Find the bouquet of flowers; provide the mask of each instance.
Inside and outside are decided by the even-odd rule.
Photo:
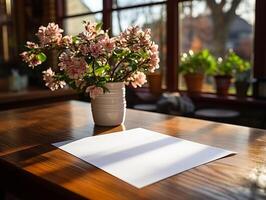
[[[58,65],[43,72],[43,79],[51,90],[62,88],[67,85],[81,92],[88,93],[92,99],[99,95],[109,90],[104,85],[109,82],[123,82],[126,84],[130,84],[134,87],[141,86],[146,82],[146,72],[153,72],[158,66],[159,61],[158,52],[158,46],[151,39],[151,33],[150,29],[143,30],[136,26],[130,27],[115,37],[109,37],[108,31],[103,31],[101,27],[101,23],[84,22],[84,31],[75,36],[66,35],[62,35],[63,31],[56,23],[49,23],[47,27],[41,26],[36,34],[39,41],[38,43],[26,42],[27,51],[21,53],[22,59],[27,63],[29,67],[33,68],[43,63],[47,58],[46,54],[50,51],[58,51]]]

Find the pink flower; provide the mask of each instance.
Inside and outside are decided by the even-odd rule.
[[[25,51],[21,53],[20,56],[21,56],[23,61],[27,63],[28,63],[32,54],[29,52]]]
[[[151,47],[150,46],[150,50],[154,55],[154,53],[158,53],[158,45],[157,45],[153,43]]]
[[[131,26],[133,27],[129,27],[126,31],[127,34],[132,35],[133,35],[133,36],[138,34],[141,30],[139,26]]]
[[[69,77],[69,78],[73,79],[77,79],[82,77],[84,74],[86,70],[87,63],[86,62],[83,58],[73,58],[71,63],[65,70]]]
[[[83,56],[84,54],[84,56],[88,55],[89,51],[90,53],[90,49],[88,45],[89,44],[81,44],[80,46],[80,50]]]
[[[42,46],[43,46],[55,43],[56,44],[58,44],[60,41],[62,37],[62,34],[60,34],[64,31],[61,29],[60,29],[58,25],[54,23],[49,23],[47,27],[41,26],[36,34],[38,37]]]
[[[154,72],[155,70],[155,69],[159,68],[159,64],[160,60],[157,53],[153,54],[151,54],[150,57],[150,59],[148,63],[149,70],[150,72]]]
[[[68,65],[70,65],[72,57],[74,56],[72,55],[68,52],[69,53],[64,52],[62,53],[61,53],[59,57],[59,61],[62,61],[58,63],[58,65],[60,68],[60,70],[65,70],[63,69],[67,68]]]
[[[36,66],[41,64],[42,62],[38,59],[37,55],[34,54],[26,51],[24,52],[23,52],[19,55],[23,58],[21,59],[29,65],[27,66],[34,68]]]
[[[93,33],[85,31],[81,33],[80,32],[79,36],[81,39],[89,41],[95,38],[96,37],[96,33]]]
[[[103,94],[103,88],[95,86],[96,85],[94,85],[87,87],[86,92],[86,93],[90,93],[89,94],[92,99],[94,99],[98,96],[102,94]]]
[[[72,41],[72,36],[65,36],[61,39],[60,43],[63,45],[68,46],[71,44],[72,44],[73,40]]]
[[[81,78],[84,74],[86,70],[87,64],[84,58],[79,57],[75,57],[70,55],[65,52],[64,52],[60,55],[59,59],[61,62],[57,65],[59,66],[61,70],[65,70],[70,79],[77,79]]]
[[[140,32],[139,36],[140,44],[141,46],[145,47],[149,47],[152,43],[150,39],[151,39],[151,30],[149,29],[145,29],[144,31]]]
[[[93,57],[97,58],[98,57],[103,53],[103,49],[101,44],[99,43],[94,43],[96,44],[91,44],[89,47],[89,51]]]
[[[105,37],[102,41],[101,39],[101,44],[104,50],[108,53],[112,52],[114,50],[115,46],[115,39],[113,38]]]
[[[155,72],[153,71],[157,68],[159,68],[159,62],[160,62],[158,49],[158,45],[157,45],[153,43],[150,47],[149,54],[150,52],[150,59],[148,63],[150,73],[151,72]]]
[[[79,34],[80,37],[84,40],[90,41],[90,40],[94,39],[97,35],[97,30],[96,28],[97,24],[95,23],[87,22],[89,23],[85,24],[85,31]]]
[[[39,48],[38,44],[28,41],[26,43],[26,47],[30,49],[34,49]]]
[[[51,89],[52,91],[56,90],[60,88],[62,88],[67,84],[63,81],[60,81],[55,79],[55,72],[53,72],[51,68],[47,69],[49,70],[43,71],[43,79],[46,83],[45,85]]]
[[[142,72],[138,71],[134,73],[129,79],[129,82],[130,80],[132,86],[135,88],[139,86],[140,87],[147,82],[146,77],[146,75]]]
[[[149,29],[142,30],[137,26],[132,26],[134,27],[130,27],[120,34],[119,37],[118,43],[120,47],[128,47],[131,51],[136,52],[137,52],[141,49],[143,49],[148,50],[151,45],[152,45],[151,38],[151,30]]]
[[[97,30],[96,29],[97,23],[93,22],[87,22],[85,25],[85,29],[87,32],[91,32],[91,33],[95,32],[96,34]]]

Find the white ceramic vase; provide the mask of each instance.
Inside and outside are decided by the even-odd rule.
[[[96,97],[96,98],[91,100],[91,105],[93,117],[95,125],[104,126],[117,126],[123,123],[125,118],[126,105],[125,94],[125,86],[123,82],[115,82],[113,83],[107,83],[106,86],[108,88],[109,92],[108,91],[105,93]]]

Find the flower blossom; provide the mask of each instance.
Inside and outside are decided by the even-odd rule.
[[[151,39],[151,29],[145,29],[145,30],[140,32],[139,37],[141,47],[142,46],[150,47],[152,43],[150,39]]]
[[[110,53],[114,50],[115,46],[115,39],[109,37],[108,35],[104,34],[97,38],[97,39],[95,42],[88,45],[89,44],[81,44],[80,46],[80,50],[82,54],[86,56],[86,55],[91,54],[94,58],[98,58],[100,56],[105,54],[106,53]]]
[[[81,44],[80,47],[80,52],[83,54],[81,55],[87,56],[90,51],[90,49],[88,44]]]
[[[98,57],[104,52],[104,50],[101,44],[102,43],[93,43],[95,44],[91,44],[89,47],[89,51],[93,57],[97,58]]]
[[[29,67],[34,68],[36,66],[41,64],[42,62],[38,59],[37,55],[34,54],[26,51],[24,52],[23,52],[19,55],[21,56],[23,61],[27,63]]]
[[[64,31],[61,29],[60,29],[58,25],[54,23],[49,23],[47,27],[41,26],[36,34],[39,39],[42,46],[43,46],[55,43],[56,44],[58,44],[60,41],[62,37],[62,34],[60,34]]]
[[[132,43],[137,44],[140,41],[136,40],[138,39],[139,30],[140,32],[141,30],[139,26],[134,26],[127,28],[123,33],[122,31],[119,35],[119,39],[118,40],[120,44],[121,47],[127,47],[129,43]],[[136,48],[136,44],[135,46],[134,48]]]
[[[94,39],[97,35],[97,30],[96,28],[97,24],[95,23],[89,22],[85,24],[85,31],[84,31],[78,35],[83,39],[86,40],[89,40],[87,41]]]
[[[151,30],[149,29],[141,30],[140,27],[136,26],[132,26],[127,29],[119,35],[119,43],[121,47],[130,47],[131,50],[136,52],[143,48],[148,49],[151,45],[152,43],[150,39],[151,39]]]
[[[154,72],[159,65],[159,56],[158,47],[151,39],[151,29],[142,30],[139,26],[130,27],[115,37],[110,37],[107,31],[103,31],[100,24],[88,22],[84,24],[84,31],[73,37],[69,35],[63,36],[62,34],[63,30],[59,28],[57,24],[53,23],[49,23],[47,27],[41,26],[36,34],[39,39],[39,43],[27,42],[26,46],[28,51],[21,53],[21,57],[29,66],[33,68],[46,60],[46,56],[44,53],[55,50],[58,50],[60,53],[58,66],[61,71],[54,71],[50,68],[43,72],[43,78],[50,89],[55,90],[64,86],[69,82],[70,87],[84,91],[89,94],[92,99],[105,92],[103,82],[123,81],[127,84],[132,84],[133,87],[140,87],[147,82],[145,72]]]
[[[33,42],[27,41],[26,43],[26,47],[30,49],[34,49],[39,48],[38,44],[37,44]]]
[[[55,73],[51,68],[47,69],[49,70],[43,71],[43,79],[46,83],[45,85],[51,89],[52,91],[56,90],[60,88],[62,88],[67,84],[63,81],[60,81],[55,79]]]
[[[103,92],[103,88],[95,86],[96,85],[93,85],[88,87],[87,86],[86,93],[90,93],[89,94],[92,99],[94,99],[98,96],[102,94],[103,94],[104,90]]]
[[[67,53],[64,52],[60,55],[59,60],[61,61],[58,65],[60,68],[60,70],[65,70],[70,79],[77,79],[81,78],[84,74],[86,70],[87,64],[84,58],[79,57],[75,57],[67,54]]]
[[[101,40],[100,41],[101,44],[103,49],[108,53],[110,53],[114,50],[115,46],[115,39],[113,38],[109,38],[108,34],[106,37],[105,37]]]
[[[157,68],[159,68],[159,62],[160,62],[158,49],[158,45],[154,44],[153,43],[150,47],[149,54],[150,52],[150,58],[148,62],[149,71],[151,72],[155,72],[153,71]]]
[[[67,46],[71,45],[73,43],[72,36],[67,36],[69,35],[65,36],[61,39],[60,44]]]
[[[136,72],[127,80],[130,81],[132,86],[135,88],[139,86],[140,87],[147,82],[146,77],[146,75],[142,72],[138,71]]]
[[[93,22],[87,22],[85,25],[85,30],[88,32],[95,33],[98,31],[96,29],[97,23]]]

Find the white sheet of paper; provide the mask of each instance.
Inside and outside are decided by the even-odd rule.
[[[138,188],[140,188],[195,167],[226,156],[232,154],[236,154],[234,152],[197,143],[162,134],[152,131],[140,128],[125,131],[102,135],[84,138],[67,144],[61,142],[53,144],[55,146],[91,164],[120,179]]]

